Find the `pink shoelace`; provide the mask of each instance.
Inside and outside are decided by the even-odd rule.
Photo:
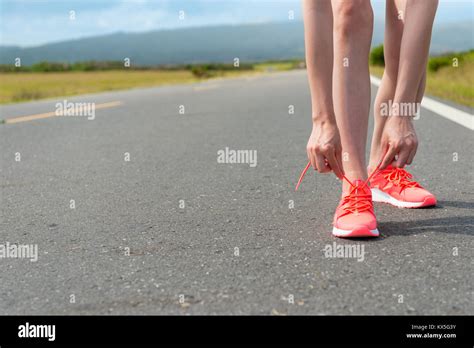
[[[411,181],[412,175],[403,168],[388,168],[390,169],[385,169],[379,172],[384,178],[384,179],[396,186],[400,186],[400,193],[404,190],[409,187],[421,187],[417,182]]]
[[[374,171],[371,174],[365,181],[361,181],[356,184],[352,183],[344,174],[342,178],[352,186],[348,194],[343,197],[343,201],[341,205],[346,212],[342,215],[346,215],[350,213],[366,211],[372,209],[372,202],[371,195],[364,192],[365,189],[368,188],[368,184],[370,180],[375,174],[379,172],[379,169],[383,161],[381,160]],[[312,164],[309,161],[304,170],[302,171],[295,189],[297,191],[306,173]],[[384,155],[382,159],[386,156]]]

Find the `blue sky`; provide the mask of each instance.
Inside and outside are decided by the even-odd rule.
[[[253,23],[288,20],[288,11],[294,11],[296,20],[301,19],[301,0],[0,0],[0,45],[34,46],[57,41],[107,34],[119,31],[134,32],[208,25]],[[436,21],[437,25],[452,22],[470,20],[474,22],[474,0],[441,0]],[[372,0],[376,19],[382,19],[384,14],[384,0]],[[180,21],[179,11],[184,11],[186,17]],[[75,11],[75,19],[71,20],[69,11]]]

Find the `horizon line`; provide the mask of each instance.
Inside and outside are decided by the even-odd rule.
[[[60,40],[56,41],[51,41],[43,43],[30,45],[26,45],[4,44],[0,42],[0,48],[14,48],[23,49],[38,48],[44,46],[63,43],[67,42],[85,40],[93,38],[97,38],[121,34],[133,35],[134,34],[143,34],[155,32],[177,31],[208,28],[225,27],[238,27],[273,24],[303,24],[303,19],[296,19],[292,21],[260,21],[240,23],[226,23],[203,25],[192,25],[184,27],[169,27],[140,31],[113,31],[113,32],[96,35],[85,36]],[[440,24],[439,27],[441,27],[471,22],[468,19],[463,21],[452,21]],[[374,20],[374,23],[384,23],[383,18],[378,20]]]

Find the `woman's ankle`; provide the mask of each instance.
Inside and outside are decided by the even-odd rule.
[[[380,161],[380,160],[376,162],[374,161],[370,161],[368,167],[367,166],[367,171],[368,175],[372,174],[372,173],[377,167]]]
[[[351,182],[355,182],[356,180],[360,180],[364,181],[367,180],[368,174],[367,176],[367,171],[361,169],[359,170],[345,170],[345,175],[347,179]],[[345,180],[343,180],[343,184],[342,187],[343,193],[347,193],[351,188],[352,186]]]

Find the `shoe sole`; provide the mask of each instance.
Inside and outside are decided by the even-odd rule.
[[[378,229],[376,229],[370,230],[369,228],[365,227],[361,226],[363,227],[358,227],[351,230],[345,230],[334,227],[333,228],[332,234],[337,237],[350,238],[355,237],[377,237],[380,235]]]
[[[408,202],[399,200],[376,188],[371,189],[372,193],[372,200],[375,202],[380,202],[390,204],[397,207],[402,208],[418,208],[432,206],[436,206],[436,199],[432,197],[427,197],[424,201],[420,202]]]

